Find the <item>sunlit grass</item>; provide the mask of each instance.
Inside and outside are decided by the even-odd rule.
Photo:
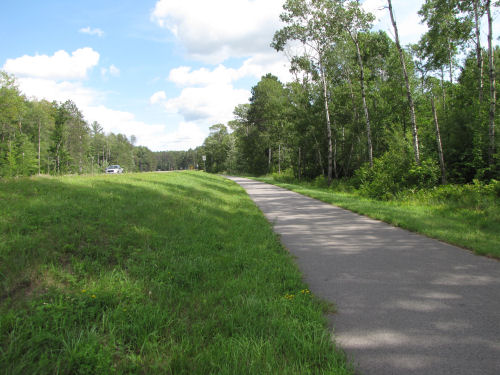
[[[402,194],[400,198],[389,201],[382,201],[368,198],[361,196],[355,192],[336,191],[335,188],[331,189],[311,186],[307,183],[281,183],[270,177],[263,177],[258,180],[274,184],[331,204],[416,232],[471,250],[478,254],[490,256],[500,259],[500,200],[492,194],[488,196],[470,197],[474,192],[470,192],[458,190],[451,198],[447,198],[435,191],[425,191]]]
[[[328,307],[309,293],[289,255],[282,247],[264,217],[239,186],[228,180],[202,173],[187,172],[163,174],[137,174],[91,177],[32,178],[0,181],[0,372],[8,374],[54,373],[63,374],[155,373],[180,374],[349,374],[344,358],[334,347],[323,316]]]

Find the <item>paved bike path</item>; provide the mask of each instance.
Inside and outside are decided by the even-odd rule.
[[[500,262],[475,255],[468,251],[427,238],[275,186],[242,178],[228,177],[243,187],[273,225],[283,243],[295,257],[304,278],[313,293],[336,304],[337,312],[329,317],[337,341],[346,352],[361,375],[415,374],[492,375],[500,375]]]

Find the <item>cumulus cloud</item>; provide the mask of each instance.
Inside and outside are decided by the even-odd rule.
[[[262,54],[257,54],[252,57],[244,61],[240,68],[236,69],[232,68],[228,68],[220,63],[215,69],[202,68],[194,70],[187,66],[182,66],[171,70],[169,74],[168,80],[174,83],[178,86],[204,86],[226,84],[230,84],[243,78],[248,77],[259,78],[268,73],[272,73],[285,82],[290,80],[289,66],[289,62],[283,55],[277,54],[272,55]]]
[[[205,127],[214,123],[223,123],[232,119],[234,107],[239,104],[248,102],[250,95],[249,90],[237,88],[238,81],[244,79],[258,80],[262,76],[270,72],[284,82],[290,81],[289,64],[284,55],[276,53],[270,46],[275,31],[281,27],[279,15],[282,11],[283,0],[158,0],[150,18],[161,27],[169,30],[183,46],[190,57],[216,66],[196,69],[186,66],[177,67],[169,72],[168,81],[182,89],[177,97],[167,98],[165,92],[157,92],[150,99],[151,104],[161,104],[171,113],[175,113],[184,117],[186,123],[194,122]],[[228,67],[223,64],[228,58],[245,58],[239,67]]]
[[[225,123],[233,119],[233,110],[238,104],[247,103],[251,95],[249,90],[234,87],[240,79],[247,78],[258,80],[262,76],[270,72],[284,82],[291,80],[288,61],[281,55],[256,54],[256,55],[244,61],[238,69],[225,67],[222,63],[211,69],[205,67],[195,70],[187,66],[182,66],[171,70],[167,79],[182,89],[179,96],[167,99],[164,91],[157,92],[150,97],[150,104],[162,104],[170,113],[175,113],[184,117],[185,121],[203,124],[207,127],[215,123]]]
[[[88,47],[85,47],[74,51],[70,54],[63,50],[56,51],[53,56],[43,55],[39,55],[31,56],[25,55],[21,57],[7,60],[2,69],[19,77],[28,77],[55,80],[78,80],[85,79],[89,70],[97,65],[100,57],[99,53]]]
[[[214,64],[220,63],[230,57],[244,57],[271,50],[269,46],[275,31],[280,27],[279,15],[282,11],[283,0],[215,0],[211,1],[201,0],[158,0],[150,17],[159,25],[171,31],[185,47],[189,55],[200,60]]]
[[[219,65],[214,69],[201,68],[192,72],[191,67],[183,66],[173,69],[170,71],[168,79],[172,82],[179,86],[202,86],[222,84],[228,84],[236,79],[241,78],[241,73],[235,69],[227,68],[223,65]]]
[[[101,29],[97,28],[94,28],[94,29],[89,26],[88,27],[82,28],[78,31],[81,33],[91,35],[95,35],[99,37],[101,37],[105,34],[104,33]]]
[[[155,104],[160,103],[166,100],[166,93],[163,91],[159,91],[155,93],[150,97],[150,104]]]
[[[219,123],[220,122],[226,122],[232,119],[232,113],[235,106],[241,103],[247,102],[250,95],[250,91],[239,89],[235,89],[232,85],[224,84],[218,84],[204,87],[188,87],[183,89],[178,97],[172,99],[168,99],[165,103],[165,107],[169,112],[181,114],[187,122],[199,121]]]
[[[242,77],[251,76],[260,79],[264,74],[270,73],[278,77],[283,82],[288,82],[292,80],[292,77],[290,71],[290,64],[287,58],[282,54],[275,53],[273,54],[268,54],[263,53],[259,54],[256,54],[244,61],[243,64],[239,70]]]
[[[103,98],[102,94],[94,90],[84,87],[81,82],[71,82],[67,81],[59,82],[47,79],[32,77],[22,77],[17,79],[21,91],[29,97],[34,97],[38,99],[45,99],[49,101],[56,101],[63,102],[67,100],[71,100],[76,103],[79,107],[85,107],[91,105],[94,101]]]

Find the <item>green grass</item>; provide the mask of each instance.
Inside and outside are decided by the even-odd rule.
[[[90,177],[41,177],[0,181],[0,373],[9,374],[352,374],[344,356],[334,345],[323,316],[329,307],[310,294],[290,256],[282,247],[264,217],[239,186],[222,178],[197,172],[159,173]]]
[[[348,192],[314,186],[309,183],[285,183],[277,181],[272,176],[268,176],[255,179],[265,182],[274,184],[302,194],[397,226],[471,250],[477,254],[484,255],[500,259],[500,200],[494,193],[473,185],[461,187],[451,186],[431,190],[416,192],[408,192],[397,199],[389,201],[383,201],[367,198],[360,195],[355,191]]]

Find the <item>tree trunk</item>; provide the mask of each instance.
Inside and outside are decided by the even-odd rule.
[[[41,141],[40,137],[41,133],[41,122],[39,118],[38,123],[38,175],[40,175],[41,167]]]
[[[410,107],[412,126],[414,153],[415,162],[420,166],[420,155],[419,148],[418,133],[416,119],[415,108],[412,95],[404,57],[403,51],[400,44],[397,26],[394,17],[393,13],[391,0],[388,0],[388,3],[391,21],[394,29],[395,34],[396,44],[399,54],[405,80],[408,102]]]
[[[495,119],[496,97],[496,92],[495,88],[496,84],[495,72],[494,59],[494,52],[492,44],[493,34],[492,23],[491,4],[491,0],[486,1],[487,12],[489,33],[488,34],[488,43],[489,65],[490,93],[489,125],[489,164],[491,168],[493,166],[495,150]]]
[[[298,150],[298,178],[300,182],[301,179],[301,149],[299,145]]]
[[[483,62],[481,46],[480,37],[480,21],[478,5],[479,0],[474,0],[473,2],[474,10],[475,24],[476,44],[476,48],[477,62],[479,74],[479,100],[482,104],[483,96]]]
[[[335,178],[338,179],[337,161],[337,139],[335,136],[334,146],[334,150],[333,165]]]
[[[441,67],[441,78],[440,83],[441,81],[441,86],[443,101],[443,111],[446,115],[447,112],[446,105],[446,93],[444,81],[444,69],[445,68]]]
[[[270,146],[268,149],[268,173],[272,172],[271,171],[271,166],[272,154],[272,150]]]
[[[431,102],[434,120],[436,131],[436,138],[438,150],[439,159],[441,170],[441,175],[442,183],[443,185],[447,183],[446,178],[446,172],[443,153],[440,133],[437,115],[434,100],[432,96],[431,101]]]
[[[333,150],[332,139],[332,135],[330,117],[329,110],[327,90],[327,85],[325,73],[323,65],[320,60],[321,77],[323,85],[323,91],[324,101],[326,120],[327,129],[328,147],[328,186],[330,186],[332,179]]]
[[[281,174],[281,144],[279,144],[279,149],[278,160],[278,164],[279,174]]]
[[[448,41],[448,49],[449,67],[449,73],[450,83],[453,84],[453,59],[451,43],[452,42]]]
[[[345,71],[346,77],[347,80],[349,85],[349,89],[352,105],[353,119],[352,117],[354,129],[356,129],[359,121],[359,117],[358,113],[354,94],[351,79],[350,81],[349,75],[347,71]],[[348,176],[349,174],[349,169],[353,151],[354,145],[354,141],[352,141],[350,151],[344,170],[345,175]]]
[[[363,106],[366,123],[366,127],[368,147],[368,152],[370,167],[373,168],[373,151],[371,133],[371,128],[368,109],[366,99],[364,72],[364,68],[358,41],[356,37],[355,39],[352,34],[350,34],[351,38],[354,43],[356,47],[357,57],[358,63],[360,70],[360,82]]]
[[[322,173],[323,177],[325,174],[325,172],[323,164],[321,152],[321,148],[318,141],[317,140],[316,136],[313,132],[313,135],[317,150],[318,154],[318,159]]]

